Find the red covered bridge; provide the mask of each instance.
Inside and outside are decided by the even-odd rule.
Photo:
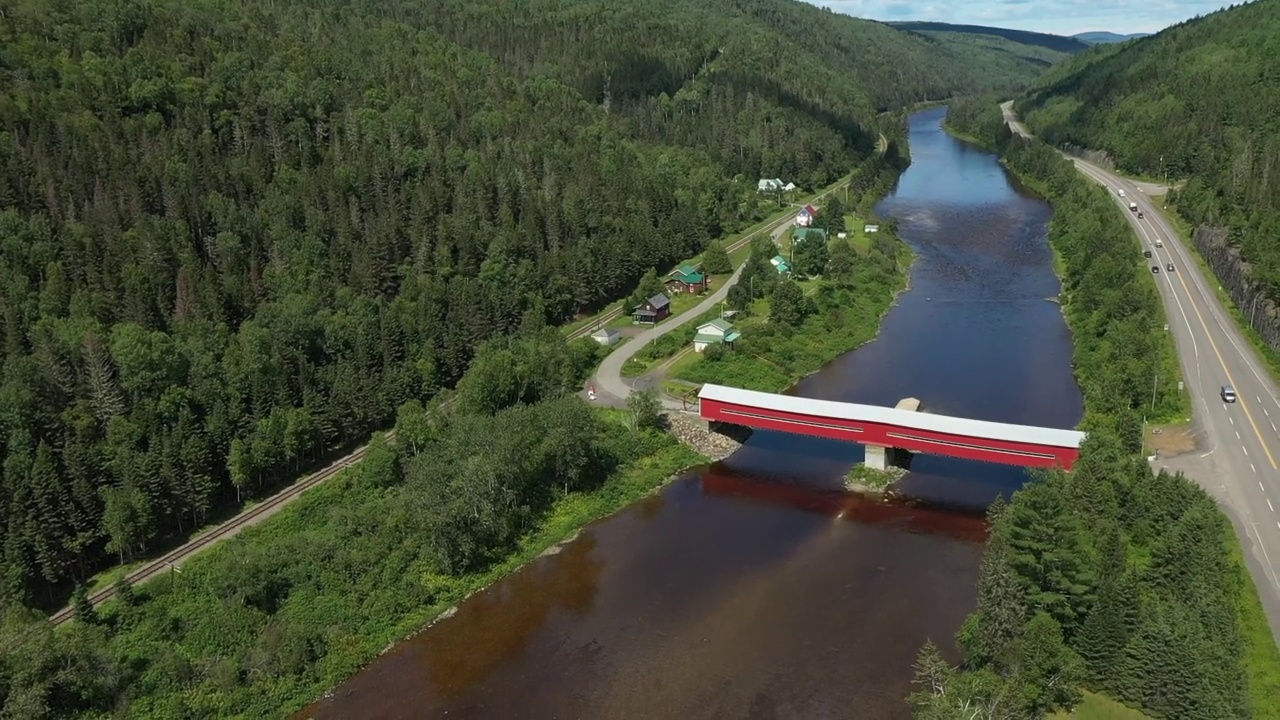
[[[1077,431],[991,422],[917,412],[913,409],[893,408],[795,397],[708,384],[699,390],[700,417],[707,421],[849,441],[867,446],[867,466],[883,468],[885,448],[898,448],[917,453],[928,453],[1028,467],[1060,467],[1068,471],[1077,458],[1085,433]]]

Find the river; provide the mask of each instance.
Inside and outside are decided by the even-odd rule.
[[[886,505],[840,494],[840,477],[864,453],[858,445],[758,431],[736,455],[584,529],[577,539],[465,601],[454,615],[404,642],[296,718],[907,718],[912,661],[927,637],[953,652],[952,635],[975,604],[975,583],[984,534],[982,510],[995,496],[1014,492],[1028,477],[1022,469],[918,454],[901,486],[918,503]],[[982,419],[1070,428],[1080,419],[1083,404],[1070,370],[1071,337],[1053,298],[1059,290],[1046,240],[1049,206],[1018,188],[991,154],[956,141],[939,128],[946,108],[933,108],[910,117],[911,165],[876,213],[899,220],[899,234],[918,254],[909,289],[884,319],[880,336],[792,388],[800,396],[890,405],[907,396],[920,398],[926,410]]]

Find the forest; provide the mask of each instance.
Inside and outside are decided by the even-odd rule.
[[[1105,46],[1081,55],[1049,71],[1033,91],[1016,103],[1016,109],[1032,131],[1052,144],[1105,152],[1118,168],[1160,181],[1186,182],[1169,195],[1169,202],[1188,223],[1212,231],[1194,241],[1205,256],[1219,255],[1213,268],[1239,308],[1264,307],[1247,318],[1274,349],[1280,348],[1280,247],[1274,241],[1280,233],[1280,128],[1276,112],[1280,97],[1276,39],[1280,36],[1280,3],[1265,1],[1239,5],[1176,25],[1152,36],[1118,46]]]
[[[414,3],[396,0],[248,3],[231,0],[96,0],[72,4],[39,0],[0,5],[0,284],[4,354],[0,384],[0,454],[3,470],[0,600],[51,608],[105,564],[131,561],[390,425],[397,407],[458,383],[482,342],[562,321],[626,296],[646,270],[669,267],[769,211],[753,191],[761,175],[818,188],[870,160],[883,134],[886,165],[901,165],[901,122],[878,112],[949,95],[1019,86],[983,53],[964,55],[916,36],[788,0],[661,0],[630,4],[567,0]]]
[[[3,716],[32,720],[115,716],[158,720],[285,717],[350,676],[380,653],[474,591],[511,572],[586,523],[636,500],[689,466],[706,461],[662,431],[656,399],[638,392],[630,410],[599,411],[573,395],[598,361],[598,346],[586,339],[567,345],[558,331],[545,328],[483,343],[458,388],[458,403],[408,401],[395,410],[394,441],[377,433],[360,464],[306,494],[278,515],[184,563],[181,572],[134,588],[119,580],[116,600],[96,610],[78,597],[75,621],[55,629],[40,613],[9,604],[0,615],[0,682]],[[548,598],[534,594],[522,601],[521,612],[533,616],[554,610]],[[471,662],[489,662],[486,649],[471,648]]]
[[[1062,257],[1064,311],[1076,341],[1075,362],[1087,410],[1082,426],[1089,434],[1073,472],[1047,472],[989,511],[991,533],[980,568],[977,608],[955,636],[964,661],[952,668],[933,641],[922,648],[916,668],[919,690],[909,698],[919,719],[951,720],[961,708],[981,709],[980,717],[1043,717],[1045,713],[1075,705],[1082,687],[1120,700],[1155,717],[1182,718],[1273,717],[1280,709],[1280,660],[1228,520],[1210,496],[1184,476],[1152,471],[1142,455],[1142,414],[1149,399],[1145,390],[1122,390],[1148,374],[1160,343],[1160,306],[1150,279],[1133,260],[1132,232],[1106,191],[1080,178],[1071,164],[1042,142],[1008,137],[1007,133],[985,139],[1002,148],[1006,164],[1050,199],[1055,209],[1048,240]],[[990,126],[988,113],[962,106],[963,113],[948,121],[974,136]]]

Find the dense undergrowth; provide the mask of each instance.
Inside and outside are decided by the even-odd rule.
[[[1210,496],[1185,476],[1153,472],[1141,456],[1141,415],[1151,402],[1146,383],[1159,342],[1158,303],[1148,283],[1134,270],[1132,233],[1107,193],[1078,177],[1072,165],[1043,143],[1008,137],[1008,131],[982,139],[1002,149],[1008,167],[1047,194],[1055,209],[1049,240],[1063,259],[1065,314],[1075,336],[1077,372],[1085,398],[1087,439],[1072,473],[1047,472],[990,511],[992,530],[980,571],[978,607],[956,635],[964,659],[960,668],[951,668],[931,642],[922,650],[917,675],[921,688],[911,699],[918,718],[952,719],[962,707],[979,708],[991,717],[1034,717],[1078,702],[1080,686],[1115,697],[1162,718],[1276,717],[1280,710],[1280,660],[1228,520]],[[981,137],[990,122],[967,122],[963,113],[951,119],[961,132]]]

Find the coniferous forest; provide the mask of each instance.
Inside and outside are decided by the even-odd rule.
[[[1043,142],[1012,137],[992,98],[954,103],[946,123],[1000,151],[1006,164],[1054,202],[1049,240],[1062,258],[1064,312],[1075,339],[1075,365],[1087,411],[1081,426],[1090,434],[1071,473],[1049,472],[990,509],[991,531],[980,570],[977,608],[956,635],[964,663],[952,669],[932,642],[920,654],[912,703],[920,720],[950,720],[967,708],[983,717],[1038,717],[1076,704],[1082,687],[1108,695],[1159,718],[1273,718],[1280,689],[1280,660],[1227,519],[1212,497],[1182,474],[1153,473],[1142,452],[1143,412],[1177,413],[1178,395],[1169,391],[1153,399],[1143,381],[1154,359],[1173,364],[1172,351],[1162,330],[1159,300],[1146,268],[1129,260],[1137,250],[1130,227],[1108,193],[1080,176],[1072,164]]]
[[[1206,227],[1192,238],[1238,306],[1249,307],[1258,302],[1266,311],[1250,314],[1249,321],[1273,348],[1280,348],[1280,246],[1275,242],[1280,230],[1280,126],[1277,121],[1280,93],[1277,39],[1280,35],[1280,3],[1268,0],[1236,6],[1168,28],[1156,35],[1125,44],[1098,47],[1048,71],[1034,91],[1015,105],[1030,129],[1053,145],[1068,145],[1106,153],[1118,168],[1164,182],[1185,183],[1170,193],[1169,201],[1191,225]]]
[[[877,114],[912,102],[1012,84],[980,66],[961,67],[946,49],[878,24],[777,0],[460,2],[190,2],[102,0],[88,3],[33,2],[0,4],[0,270],[4,358],[0,397],[0,454],[3,458],[3,597],[26,604],[54,604],[103,563],[135,559],[169,536],[200,526],[217,507],[249,499],[392,419],[395,407],[456,383],[482,340],[554,322],[628,294],[643,272],[699,253],[709,240],[762,217],[754,179],[779,176],[815,188],[869,161],[882,132],[889,139],[888,162],[897,164],[899,125]]]

